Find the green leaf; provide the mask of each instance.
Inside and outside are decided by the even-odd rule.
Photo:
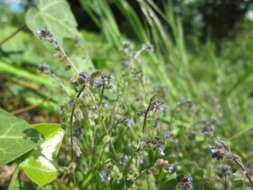
[[[45,27],[51,32],[55,35],[54,36],[60,45],[62,45],[64,37],[65,38],[74,38],[80,35],[77,31],[77,23],[73,15],[69,6],[65,0],[38,0],[37,3],[37,8],[30,8],[27,13],[26,16],[26,23],[29,28],[33,31],[36,36],[38,31],[39,30],[44,27]]]
[[[40,141],[40,136],[38,132],[34,129],[26,122],[12,115],[5,111],[0,109],[0,165],[9,163],[10,162],[14,160],[38,146]]]
[[[58,152],[64,135],[64,131],[60,126],[60,124],[54,124],[40,123],[42,124],[37,124],[32,126],[36,129],[42,134],[45,139],[45,141],[41,144],[39,152],[28,158],[23,162],[22,162],[20,166],[24,171],[27,176],[34,182],[39,185],[44,185],[49,183],[55,179],[58,175],[58,173],[57,169],[53,163],[54,158]]]

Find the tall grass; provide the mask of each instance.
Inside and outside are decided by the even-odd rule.
[[[129,24],[128,30],[132,30],[136,38],[139,43],[148,42],[152,43],[155,48],[155,54],[151,56],[146,56],[147,63],[144,68],[147,75],[155,81],[165,86],[170,88],[170,95],[167,101],[173,104],[176,99],[184,97],[191,98],[199,104],[205,106],[210,115],[213,112],[217,112],[210,103],[210,97],[216,97],[221,108],[221,116],[225,118],[225,125],[217,129],[222,131],[221,135],[229,136],[233,135],[234,130],[239,127],[236,123],[242,124],[245,117],[252,122],[247,113],[237,113],[237,121],[230,115],[235,115],[235,109],[248,104],[248,99],[244,97],[236,90],[245,84],[244,81],[250,79],[251,67],[246,71],[239,74],[235,73],[235,81],[229,81],[227,71],[232,64],[229,59],[225,60],[217,56],[215,46],[210,40],[205,45],[197,43],[193,50],[187,48],[184,37],[184,32],[180,18],[174,15],[172,5],[170,1],[164,3],[162,11],[157,7],[154,1],[150,0],[137,0],[141,13],[136,12],[127,1],[120,0],[102,1],[80,0],[85,11],[87,11],[97,25],[101,30],[109,43],[114,44],[118,49],[122,39],[126,38],[125,34],[121,30],[116,22],[125,22]],[[112,12],[111,5],[116,6],[125,18],[121,21],[117,21]]]

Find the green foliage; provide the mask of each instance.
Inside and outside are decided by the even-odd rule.
[[[41,186],[49,183],[55,179],[58,175],[58,171],[56,167],[53,162],[55,159],[61,144],[63,138],[64,132],[60,127],[62,125],[56,124],[52,124],[40,123],[32,126],[43,135],[44,139],[43,143],[40,145],[40,149],[36,151],[30,156],[20,164],[20,166],[28,177],[34,182],[39,185]]]
[[[253,80],[252,75],[252,44],[248,37],[252,35],[249,27],[243,34],[233,41],[220,42],[219,51],[211,40],[204,43],[198,40],[202,22],[192,23],[193,36],[185,36],[189,28],[185,28],[185,18],[195,22],[194,17],[198,12],[197,8],[204,1],[181,1],[172,5],[169,0],[162,4],[151,0],[135,2],[140,11],[135,11],[135,6],[124,0],[99,1],[81,0],[78,10],[85,11],[93,20],[101,32],[96,34],[82,30],[78,33],[77,24],[66,0],[38,0],[35,9],[27,3],[27,11],[19,13],[8,12],[8,22],[1,23],[0,41],[5,39],[23,25],[25,14],[27,25],[34,35],[24,28],[2,45],[0,51],[0,99],[0,106],[7,110],[15,110],[23,107],[29,110],[28,114],[21,114],[26,120],[47,122],[48,119],[59,120],[61,124],[53,124],[43,123],[31,125],[3,111],[0,112],[0,154],[1,165],[10,162],[21,162],[10,182],[9,189],[15,189],[17,184],[22,189],[33,189],[36,185],[27,188],[27,182],[17,178],[19,168],[40,188],[61,190],[72,189],[170,189],[174,190],[185,189],[244,189],[250,185],[248,178],[243,177],[251,167],[253,161],[251,155],[253,133],[251,125],[253,121],[251,112],[253,105],[251,84]],[[16,121],[29,129],[36,129],[36,135],[41,135],[39,143],[32,144],[30,140],[22,137],[22,142],[10,140],[2,144],[3,135],[13,124],[8,119],[9,117]],[[120,10],[123,18],[119,23],[114,9]],[[219,144],[217,138],[226,139],[231,146]],[[185,12],[175,12],[175,6],[181,6]],[[22,127],[17,130],[11,130],[11,135],[22,132]],[[2,157],[2,148],[8,153]],[[78,19],[85,23],[87,17]],[[0,13],[0,17],[5,14],[6,10]],[[23,142],[28,147],[23,149]],[[224,159],[216,161],[216,157]]]
[[[0,110],[0,152],[1,154],[0,159],[0,163],[1,165],[6,164],[16,159],[21,156],[37,147],[39,144],[41,139],[39,133],[34,129],[26,122],[23,120],[17,118],[8,113],[3,110]]]
[[[8,189],[13,190],[18,188],[17,176],[19,171],[19,167],[21,167],[27,176],[38,185],[43,185],[47,184],[56,178],[58,174],[58,169],[54,166],[53,162],[62,142],[64,131],[61,129],[59,124],[48,124],[42,123],[31,126],[23,120],[19,119],[4,111],[0,109],[0,118],[1,122],[0,124],[1,134],[0,138],[1,148],[1,158],[0,163],[1,165],[6,164],[17,159],[22,156],[27,152],[32,151],[32,153],[22,158],[21,163],[17,168],[13,176]],[[40,136],[40,133],[43,137],[43,142]],[[41,146],[37,148],[39,144]]]
[[[38,0],[37,3],[37,8],[30,8],[27,13],[26,16],[26,23],[28,27],[32,30],[35,35],[38,35],[38,32],[41,28],[46,27],[51,31],[57,40],[57,41],[61,46],[63,43],[63,39],[66,38],[74,38],[79,36],[79,35],[76,29],[77,25],[77,24],[68,5],[65,0]]]

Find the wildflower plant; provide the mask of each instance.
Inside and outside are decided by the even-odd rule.
[[[63,124],[67,132],[61,150],[62,154],[65,154],[65,161],[61,160],[61,165],[68,168],[63,174],[68,182],[68,186],[82,188],[96,187],[99,188],[105,187],[112,189],[119,187],[124,189],[133,188],[141,188],[139,182],[146,178],[151,176],[152,180],[158,184],[156,188],[161,188],[171,182],[171,188],[178,186],[183,189],[192,189],[194,175],[188,175],[189,172],[194,172],[181,165],[182,154],[189,154],[189,156],[198,156],[196,151],[191,151],[191,148],[200,149],[205,148],[198,143],[203,141],[202,137],[209,137],[212,141],[213,131],[213,123],[207,119],[202,122],[200,118],[202,115],[191,100],[186,99],[181,101],[174,105],[170,105],[166,104],[166,98],[158,91],[153,91],[162,87],[152,84],[145,75],[142,69],[142,62],[141,55],[149,52],[153,48],[148,44],[144,44],[141,48],[136,50],[131,46],[130,42],[124,42],[122,46],[123,60],[121,67],[121,73],[113,74],[100,70],[92,72],[79,70],[72,85],[76,92],[74,96],[70,96],[68,104],[60,106],[65,108],[61,115]],[[39,39],[47,41],[51,43],[56,44],[48,30]],[[62,186],[62,180],[57,180],[54,185],[56,188]],[[188,141],[189,145],[181,145],[181,141]],[[202,129],[206,126],[211,128],[206,130]],[[65,51],[61,48],[55,48],[57,50]],[[204,123],[205,125],[200,127],[199,123]],[[75,65],[70,62],[71,67]],[[154,88],[150,88],[151,84]],[[191,117],[195,119],[188,119]]]
[[[119,187],[123,189],[140,189],[145,178],[156,184],[156,188],[161,189],[167,187],[171,188],[192,189],[196,178],[203,178],[206,172],[202,171],[202,175],[197,174],[198,169],[191,163],[185,162],[185,156],[193,160],[205,155],[204,151],[208,144],[214,140],[214,133],[215,127],[218,123],[218,119],[212,118],[208,119],[203,111],[189,99],[183,99],[172,105],[166,103],[168,97],[158,90],[164,88],[150,82],[142,69],[142,53],[152,53],[153,49],[150,44],[143,44],[140,49],[134,49],[130,42],[124,42],[122,46],[123,62],[120,66],[121,72],[115,74],[100,70],[92,71],[78,69],[59,44],[52,33],[46,28],[42,28],[38,33],[38,38],[51,44],[58,53],[58,59],[68,61],[69,67],[64,69],[75,71],[71,86],[74,92],[72,95],[68,94],[67,102],[59,107],[61,111],[61,122],[66,132],[60,151],[58,165],[62,176],[51,185],[58,189],[70,188],[104,188],[113,189]],[[230,148],[221,141],[217,141],[215,146],[209,146],[208,151],[212,157],[221,160],[225,157],[230,159],[245,172],[246,168],[235,154],[231,153]],[[59,76],[46,65],[40,65],[39,70],[60,82]],[[222,165],[216,171],[218,176],[219,171],[224,171],[226,186],[229,175],[230,165]],[[206,164],[202,159],[196,166],[202,167]],[[249,173],[245,174],[251,184]],[[60,85],[65,88],[64,84]]]
[[[189,98],[177,97],[172,99],[168,86],[155,82],[145,69],[145,56],[152,56],[157,53],[155,48],[148,42],[135,47],[131,41],[123,41],[118,56],[116,69],[101,69],[92,64],[88,56],[83,59],[78,56],[74,59],[75,53],[84,52],[79,34],[74,27],[76,24],[73,20],[68,22],[66,15],[70,17],[68,10],[61,21],[70,29],[62,28],[62,35],[55,25],[49,24],[51,20],[42,20],[38,23],[27,22],[39,41],[50,47],[52,57],[65,67],[62,72],[50,64],[37,64],[38,73],[46,75],[51,78],[55,86],[51,92],[53,101],[57,102],[57,106],[55,110],[58,114],[60,124],[39,124],[31,127],[23,121],[25,137],[29,140],[22,142],[26,148],[14,155],[9,155],[7,149],[5,151],[7,156],[0,159],[1,163],[6,164],[20,158],[17,162],[28,177],[41,188],[62,190],[69,189],[177,189],[187,190],[196,189],[228,189],[235,186],[238,179],[243,183],[239,186],[245,188],[253,187],[251,179],[251,172],[241,157],[233,152],[228,144],[221,140],[217,140],[216,131],[220,125],[221,115],[214,113],[206,113],[203,106],[199,105]],[[40,0],[37,9],[31,9],[27,14],[35,20],[50,12]],[[79,51],[67,51],[64,46],[63,37],[70,37],[75,38],[75,49],[83,49]],[[12,125],[23,122],[0,110],[0,126],[5,125],[1,121],[8,118],[13,121]],[[18,179],[18,169],[11,180],[10,189]],[[33,163],[43,166],[34,170]],[[46,179],[34,174],[39,171]],[[4,127],[4,134],[9,134],[9,129]],[[51,171],[50,175],[46,175],[41,171]],[[82,67],[89,62],[93,67]],[[54,96],[59,96],[62,101],[58,102]],[[52,12],[46,19],[56,16]],[[62,1],[53,1],[52,6]],[[64,2],[62,7],[68,6]],[[50,141],[53,137],[57,141]],[[0,140],[5,137],[0,135]],[[27,184],[23,180],[21,184]],[[21,154],[25,159],[19,157]]]

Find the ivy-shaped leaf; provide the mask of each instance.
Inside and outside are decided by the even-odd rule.
[[[5,111],[0,109],[0,165],[3,165],[8,163],[16,159],[26,153],[30,151],[40,144],[40,138],[41,140],[39,133],[34,129],[26,122],[12,115]]]
[[[65,0],[37,0],[37,8],[30,8],[27,13],[26,16],[26,23],[29,28],[33,31],[35,35],[37,35],[38,30],[45,27],[51,32],[55,35],[54,36],[60,45],[62,45],[62,42],[64,38],[74,38],[78,36],[79,36],[79,34],[76,28],[77,28],[77,23],[71,11],[69,6]]]
[[[41,145],[40,148],[37,153],[36,153],[28,158],[23,162],[19,165],[24,171],[27,176],[34,182],[39,185],[44,185],[49,183],[55,179],[58,175],[58,173],[57,169],[53,163],[55,157],[59,149],[64,135],[64,131],[60,126],[60,124],[49,124],[44,123],[40,124],[37,124],[32,126],[36,129],[44,136],[45,140]]]

